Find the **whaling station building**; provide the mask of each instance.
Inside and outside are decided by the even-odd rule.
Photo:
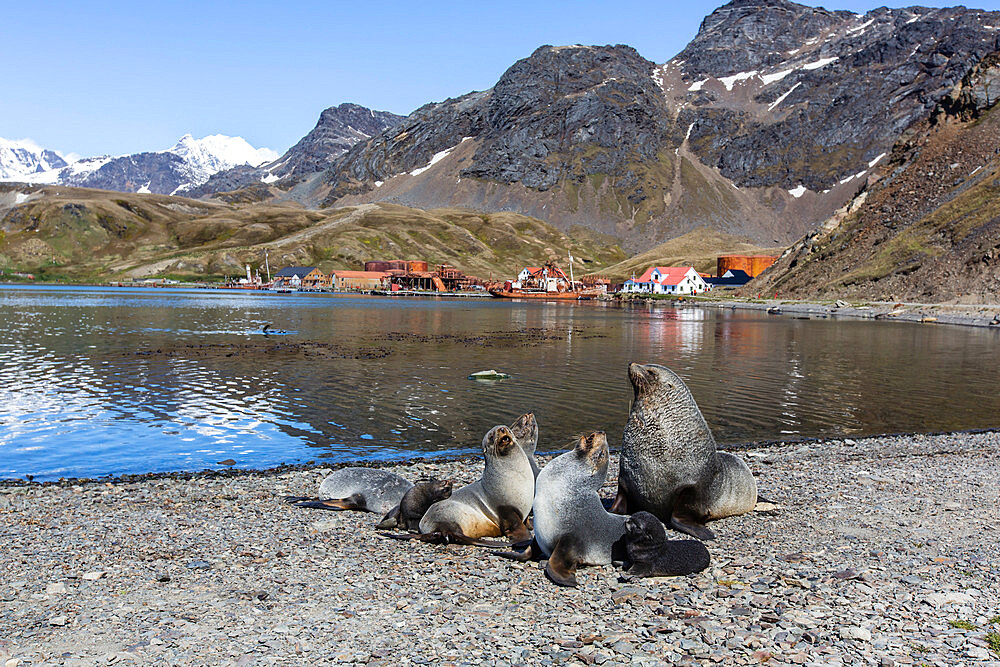
[[[276,288],[311,290],[356,291],[378,291],[425,290],[443,292],[467,289],[471,286],[481,284],[476,277],[466,275],[461,271],[449,265],[439,265],[431,272],[428,262],[419,260],[365,261],[364,271],[350,270],[335,270],[327,275],[315,267],[290,267],[282,269],[275,274],[272,286]]]

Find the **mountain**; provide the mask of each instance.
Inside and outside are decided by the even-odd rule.
[[[118,157],[106,156],[81,159],[68,164],[60,159],[58,163],[49,162],[50,167],[2,179],[28,182],[98,188],[128,192],[170,194],[203,184],[214,173],[240,165],[257,165],[274,159],[277,155],[268,148],[256,149],[242,138],[216,134],[197,139],[188,134],[166,151],[140,153]]]
[[[866,188],[836,215],[795,244],[782,258],[746,288],[747,294],[762,293],[801,298],[844,298],[881,301],[995,303],[1000,299],[1000,161],[1000,114],[995,97],[1000,81],[1000,58],[992,55],[979,64],[941,104],[936,114],[915,126],[898,142],[876,172],[869,176]]]
[[[253,168],[241,167],[217,173],[200,187],[191,189],[187,194],[194,196],[230,191],[262,183],[271,184],[284,179],[283,185],[287,188],[304,179],[328,169],[336,159],[345,153],[353,146],[396,125],[404,117],[384,111],[376,111],[350,102],[323,110],[315,127],[280,158]]]
[[[0,137],[0,180],[20,180],[31,175],[63,167],[68,164],[64,158],[56,152],[42,148],[30,140],[8,140]]]
[[[169,275],[200,279],[244,274],[246,263],[261,269],[265,250],[269,253],[271,271],[290,265],[315,265],[328,272],[336,268],[358,270],[367,259],[420,258],[433,264],[447,263],[481,278],[511,276],[523,266],[573,256],[575,268],[581,275],[624,260],[625,255],[615,240],[582,228],[563,232],[539,220],[514,213],[487,214],[452,208],[425,211],[384,203],[312,211],[292,204],[231,204],[172,196],[18,184],[0,184],[0,271],[26,271],[41,279],[100,280]]]
[[[784,0],[734,0],[706,17],[691,44],[665,64],[652,63],[628,46],[545,46],[511,66],[491,89],[423,106],[395,126],[355,145],[320,176],[295,178],[294,199],[322,206],[388,201],[416,207],[461,206],[490,211],[515,210],[547,220],[565,229],[578,224],[621,238],[632,253],[699,228],[717,230],[767,246],[786,245],[811,230],[851,199],[902,134],[928,117],[975,66],[1000,48],[1000,13],[964,9],[877,9],[863,15],[808,7]]]

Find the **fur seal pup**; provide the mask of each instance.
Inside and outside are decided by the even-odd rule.
[[[607,438],[603,432],[596,432],[580,438],[573,450],[557,457],[542,469],[537,480],[533,506],[535,536],[525,552],[497,552],[501,556],[522,561],[548,557],[545,573],[550,580],[561,586],[577,586],[576,569],[582,565],[605,565],[625,558],[625,516],[607,513],[598,493],[607,476],[609,457]]]
[[[538,428],[534,413],[526,413],[520,417],[509,427],[516,441],[525,453],[530,464],[534,478],[537,479],[540,469],[535,458],[538,436]]]
[[[628,517],[625,521],[625,537],[628,560],[631,564],[626,579],[663,576],[674,576],[690,574],[706,569],[710,563],[710,554],[702,542],[695,540],[668,540],[665,529],[661,521],[649,512],[641,511]]]
[[[349,467],[334,471],[323,480],[320,486],[318,498],[288,496],[284,500],[299,507],[305,507],[332,510],[354,510],[378,513],[383,515],[399,505],[403,497],[414,485],[399,475],[382,469],[358,467]]]
[[[499,546],[498,542],[483,542],[481,538],[506,536],[514,542],[531,538],[524,521],[531,509],[534,492],[534,478],[527,456],[507,426],[496,426],[487,433],[482,442],[485,461],[484,471],[480,479],[453,492],[449,498],[436,503],[429,508],[419,523],[420,535],[392,535],[399,539],[419,539],[427,542],[473,544],[481,546]]]
[[[433,479],[416,484],[406,492],[397,506],[388,513],[375,528],[382,530],[397,528],[409,531],[414,531],[418,529],[419,522],[429,507],[435,503],[450,497],[453,484],[451,480],[442,480]]]
[[[610,510],[621,514],[648,511],[673,528],[703,540],[715,538],[714,533],[705,526],[705,522],[752,511],[757,500],[757,486],[751,471],[740,458],[717,450],[715,441],[704,418],[686,385],[675,373],[660,365],[631,363],[627,371],[634,389],[634,398],[624,431],[620,465],[618,494]]]

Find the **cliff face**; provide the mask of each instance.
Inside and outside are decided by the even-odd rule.
[[[693,42],[662,66],[652,63],[627,46],[543,47],[512,66],[490,90],[424,106],[395,127],[357,145],[333,163],[314,190],[314,200],[326,205],[385,200],[417,206],[461,205],[488,210],[520,210],[566,227],[578,224],[620,236],[633,252],[702,226],[769,244],[788,243],[811,230],[851,198],[905,130],[928,118],[950,91],[985,58],[999,49],[1000,14],[966,9],[877,9],[865,15],[807,7],[782,0],[735,0],[707,16]]]
[[[868,179],[869,187],[820,229],[795,244],[780,261],[747,287],[745,291],[806,298],[825,297],[921,302],[956,301],[970,303],[996,303],[1000,296],[1000,110],[995,105],[994,92],[1000,77],[1000,62],[992,56],[975,68],[942,102],[930,119],[922,122],[897,143],[878,173]]]

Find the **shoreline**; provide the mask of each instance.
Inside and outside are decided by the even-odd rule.
[[[375,514],[300,509],[282,503],[281,495],[313,495],[327,469],[222,477],[9,488],[0,493],[0,559],[7,568],[0,589],[0,664],[300,664],[616,664],[1000,665],[993,638],[1000,637],[1000,552],[997,511],[1000,482],[1000,432],[861,438],[742,450],[765,496],[778,507],[712,523],[719,539],[707,544],[713,561],[707,570],[692,576],[624,581],[615,566],[582,568],[579,589],[560,589],[546,580],[537,563],[516,564],[474,547],[439,546],[385,539],[374,530]],[[408,478],[448,476],[461,485],[479,477],[481,461],[417,462],[391,467]],[[613,457],[603,495],[613,495],[618,456]]]
[[[676,308],[687,308],[691,307],[759,311],[778,316],[791,316],[806,319],[858,319],[933,324],[945,324],[986,328],[1000,331],[1000,304],[939,304],[874,302],[818,301],[779,299],[744,300],[740,297],[716,297],[708,295],[661,298],[654,298],[639,296],[620,299],[623,303],[633,301],[652,303],[665,302]]]
[[[454,464],[472,464],[481,460],[480,454],[414,456],[397,459],[363,459],[326,462],[315,460],[255,468],[220,467],[197,470],[185,470],[111,474],[95,477],[65,477],[53,480],[36,481],[22,478],[0,478],[0,493],[4,493],[6,489],[60,487],[100,484],[116,485],[161,480],[231,479],[247,476],[272,477],[288,473],[313,471],[318,469],[333,470],[349,467],[361,467],[381,469],[427,464],[441,465]],[[987,428],[966,429],[951,431],[882,433],[860,436],[810,436],[719,444],[719,450],[739,453],[749,450],[766,450],[816,444],[853,442],[857,443],[888,438],[905,438],[951,436],[955,437],[984,434],[1000,434],[1000,426]],[[539,458],[551,459],[569,450],[554,450],[536,453]],[[613,447],[609,449],[614,456],[619,453],[620,447]]]

